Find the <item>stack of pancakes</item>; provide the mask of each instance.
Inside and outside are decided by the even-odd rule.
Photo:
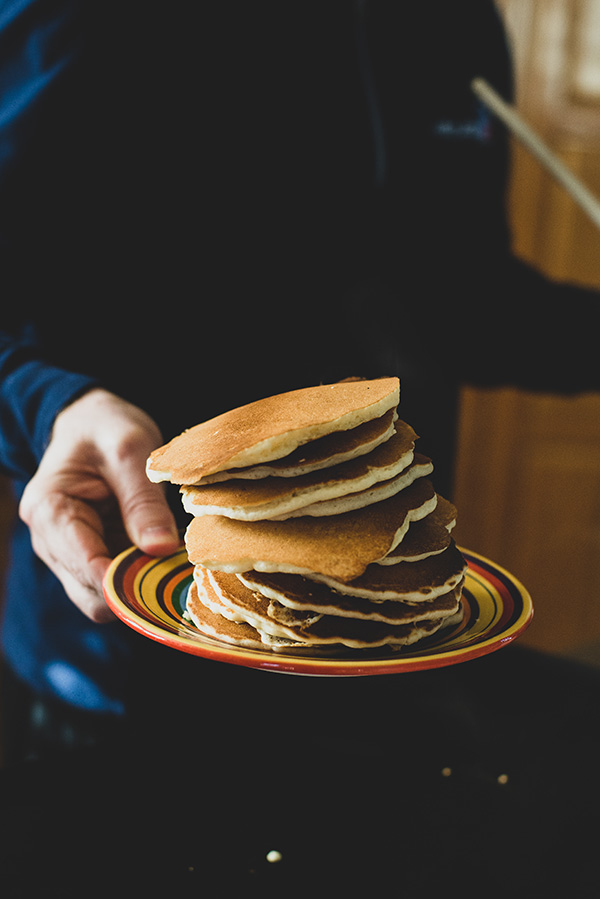
[[[203,634],[246,647],[279,650],[325,649],[334,651],[406,646],[460,620],[462,613],[460,599],[467,564],[449,534],[457,518],[455,506],[436,494],[428,475],[434,470],[431,460],[415,451],[416,433],[398,417],[399,381],[395,378],[350,381],[287,392],[240,407],[189,429],[152,453],[147,464],[147,476],[154,482],[167,480],[180,485],[184,508],[194,516],[184,538],[195,576],[186,605],[190,618]]]

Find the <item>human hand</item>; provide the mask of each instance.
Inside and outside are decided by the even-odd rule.
[[[19,514],[29,527],[34,550],[61,581],[68,596],[83,613],[98,623],[115,619],[103,597],[102,579],[113,556],[132,542],[151,555],[162,555],[175,551],[180,542],[174,519],[165,498],[162,486],[150,483],[145,474],[145,463],[150,452],[162,443],[162,437],[154,421],[139,408],[102,389],[93,389],[70,404],[56,418],[50,442],[36,473],[26,487],[19,508]]]

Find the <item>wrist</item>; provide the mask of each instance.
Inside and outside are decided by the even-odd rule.
[[[73,422],[81,423],[82,419],[98,413],[102,407],[112,400],[117,400],[118,398],[105,389],[93,384],[84,388],[69,400],[58,412],[49,439],[66,430],[71,431]]]
[[[94,386],[67,406],[57,415],[51,435],[52,442],[59,443],[67,441],[72,445],[83,443],[96,445],[104,450],[118,445],[124,439],[127,445],[131,442],[137,445],[140,439],[150,444],[152,449],[160,444],[162,437],[158,427],[151,417],[140,408],[104,388]]]

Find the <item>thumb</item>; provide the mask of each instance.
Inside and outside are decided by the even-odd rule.
[[[123,460],[111,480],[113,489],[118,501],[124,526],[131,541],[145,552],[152,555],[165,555],[176,551],[181,542],[174,517],[167,503],[162,485],[151,483],[146,477],[144,464],[135,459]]]

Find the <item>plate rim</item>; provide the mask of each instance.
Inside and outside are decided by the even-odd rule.
[[[429,655],[386,656],[381,658],[351,659],[305,657],[246,648],[218,641],[200,634],[197,644],[193,639],[172,634],[138,615],[120,596],[114,584],[114,575],[128,557],[145,558],[149,562],[161,562],[181,556],[185,560],[185,548],[183,544],[176,552],[163,557],[150,556],[135,546],[128,547],[112,560],[103,579],[103,588],[106,601],[115,615],[128,626],[147,637],[176,650],[211,660],[281,673],[326,676],[349,676],[384,675],[446,667],[474,659],[498,650],[517,639],[527,628],[531,622],[534,612],[531,596],[520,580],[505,568],[478,552],[459,547],[469,564],[470,560],[501,575],[516,588],[522,603],[522,608],[516,619],[505,631],[470,645],[451,648]],[[417,643],[414,652],[418,654]]]

